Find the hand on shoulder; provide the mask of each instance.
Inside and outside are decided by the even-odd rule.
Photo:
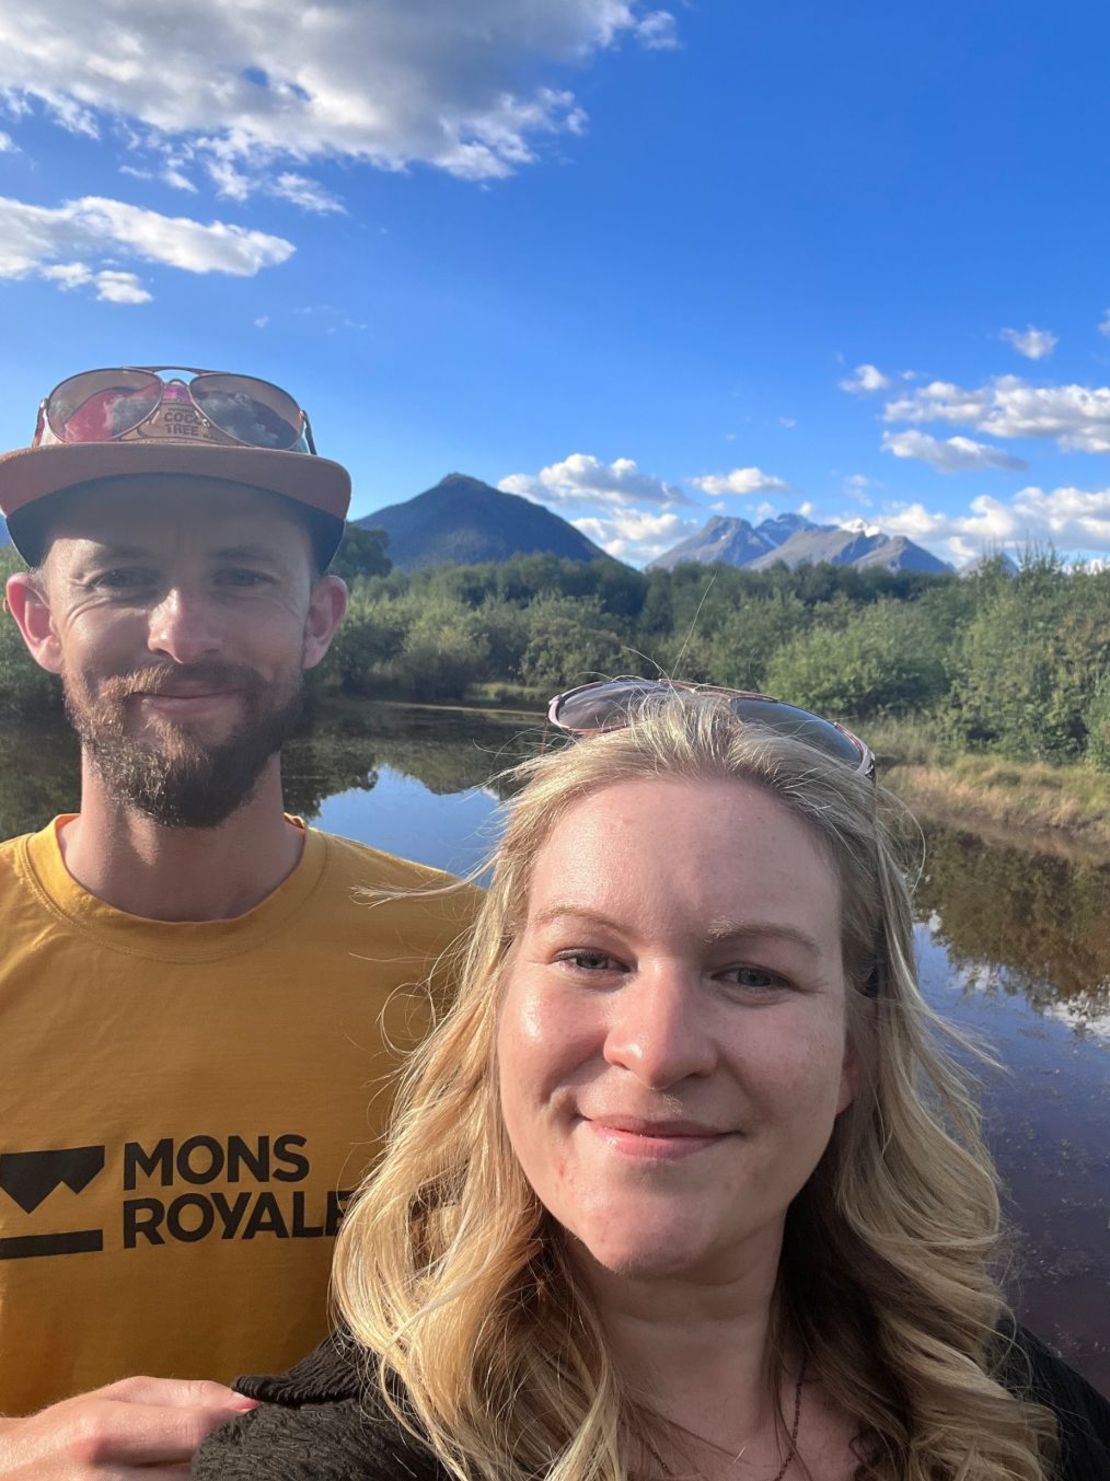
[[[220,1384],[204,1380],[191,1381],[133,1377],[63,1401],[28,1417],[0,1419],[0,1481],[125,1481],[167,1481],[187,1475],[189,1462],[201,1442],[222,1424],[257,1407],[255,1402]]]

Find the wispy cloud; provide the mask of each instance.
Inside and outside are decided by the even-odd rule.
[[[100,197],[86,197],[51,209],[0,196],[0,278],[42,277],[67,289],[95,282],[99,297],[114,303],[145,303],[151,296],[133,273],[119,271],[109,263],[120,254],[194,273],[214,272],[251,277],[263,268],[285,262],[295,250],[292,244],[280,238],[217,221],[206,224],[185,217],[169,217],[142,207]],[[100,257],[97,267],[86,266],[88,257]]]
[[[700,527],[700,521],[684,519],[674,512],[654,513],[650,511],[629,510],[613,513],[603,517],[587,516],[575,519],[571,522],[592,540],[617,559],[643,565],[652,561]]]
[[[635,0],[469,0],[327,0],[306,7],[297,0],[270,0],[264,5],[226,5],[223,0],[192,0],[167,22],[162,9],[146,0],[114,0],[110,27],[99,10],[78,0],[57,0],[47,8],[0,8],[0,89],[18,104],[35,99],[65,128],[96,138],[123,121],[149,148],[165,147],[254,176],[311,159],[359,160],[392,172],[423,163],[471,181],[505,177],[536,160],[545,138],[584,132],[586,117],[572,92],[559,84],[564,71],[629,37],[647,50],[671,50],[678,44],[674,15]]]
[[[884,432],[882,442],[883,450],[901,459],[914,459],[923,461],[940,473],[946,474],[986,468],[1023,469],[1028,467],[1027,462],[999,448],[957,435],[947,439],[938,439],[930,434],[914,430],[905,430],[900,432]]]
[[[791,486],[783,479],[766,473],[757,466],[735,468],[726,474],[713,474],[689,479],[692,485],[713,496],[729,494],[747,496],[762,492],[788,492]]]
[[[1050,331],[1036,328],[1030,325],[1023,331],[1007,328],[1000,331],[1000,338],[1011,345],[1019,354],[1033,361],[1038,361],[1051,355],[1058,342],[1058,336]]]
[[[1110,452],[1110,387],[1091,387],[1074,384],[1035,387],[1016,376],[1001,376],[973,390],[936,380],[908,395],[889,402],[883,410],[886,422],[930,423],[937,422],[967,426],[999,438],[1052,438],[1063,451]]]
[[[892,380],[872,364],[866,363],[857,366],[853,374],[837,382],[840,389],[851,394],[866,394],[888,389],[892,384]]]
[[[1032,485],[1019,491],[1009,502],[985,495],[973,499],[966,513],[929,510],[920,502],[888,505],[877,518],[886,532],[904,535],[961,561],[985,549],[1023,546],[1028,543],[1051,543],[1063,553],[1082,551],[1110,552],[1110,489],[1083,490],[1069,485],[1047,490]]]
[[[503,478],[498,485],[504,491],[519,494],[544,504],[619,506],[647,505],[661,507],[689,505],[692,501],[680,487],[642,472],[633,459],[619,458],[608,464],[591,454],[574,453],[562,461],[542,468],[538,474],[515,473]]]

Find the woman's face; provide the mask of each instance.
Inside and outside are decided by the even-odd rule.
[[[607,1269],[632,1275],[729,1279],[762,1249],[775,1256],[787,1207],[816,1167],[839,1114],[854,1094],[854,1071],[846,1040],[846,987],[842,963],[839,882],[813,834],[776,799],[745,782],[642,779],[615,784],[576,803],[557,824],[536,860],[525,925],[511,960],[498,1033],[499,1081],[504,1121],[521,1167],[543,1205]]]

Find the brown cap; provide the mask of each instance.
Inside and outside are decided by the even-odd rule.
[[[321,516],[312,522],[318,532],[317,551],[329,560],[341,538],[351,493],[351,477],[342,465],[308,452],[249,447],[230,439],[192,407],[166,401],[148,421],[126,437],[107,441],[59,442],[23,448],[0,455],[0,511],[6,516],[12,541],[23,556],[33,562],[40,558],[39,542],[45,509],[39,503],[62,491],[95,480],[169,474],[219,479],[283,496]]]

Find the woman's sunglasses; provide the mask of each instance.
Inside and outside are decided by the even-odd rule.
[[[287,392],[267,381],[244,375],[167,366],[151,366],[92,370],[69,377],[53,389],[41,404],[33,445],[111,442],[137,435],[175,437],[194,435],[205,422],[232,442],[248,447],[309,453],[316,452],[307,415]],[[169,369],[182,370],[192,378],[188,382],[176,377],[166,381],[157,373]],[[157,428],[147,426],[157,417]]]
[[[875,757],[868,745],[840,724],[764,694],[668,680],[625,679],[593,682],[572,689],[551,699],[547,717],[549,725],[570,735],[583,736],[623,727],[646,706],[662,701],[675,690],[722,696],[739,720],[800,740],[847,764],[870,780],[875,776]]]

